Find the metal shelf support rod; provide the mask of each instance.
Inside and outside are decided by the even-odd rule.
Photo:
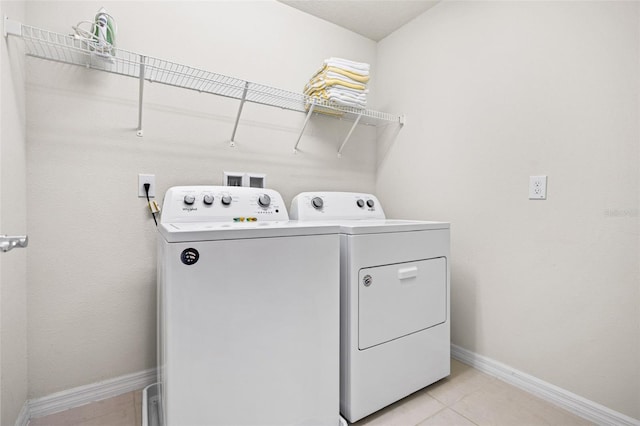
[[[310,107],[308,112],[297,140],[294,146],[293,151],[295,153],[297,153],[297,147],[300,141],[306,127],[315,107],[315,103],[312,103]]]
[[[352,126],[346,137],[338,150],[338,157],[341,157],[343,148],[344,148],[350,138],[352,134],[359,122],[363,114],[359,114]]]
[[[136,134],[139,138],[143,136],[142,122],[143,108],[144,79],[145,75],[145,67],[146,57],[141,55],[140,59],[140,63],[139,70],[140,68],[139,81],[139,99],[138,122],[138,126]]]
[[[233,147],[235,146],[235,137],[240,118],[243,108],[244,104],[246,100],[246,96],[248,91],[249,82],[247,81],[245,84],[241,100],[238,111],[233,130],[230,142],[230,146]]]

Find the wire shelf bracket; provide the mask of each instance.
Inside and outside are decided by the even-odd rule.
[[[296,153],[298,152],[297,148],[306,127],[310,118],[314,111],[315,107],[315,103],[311,103],[301,130],[292,152]]]
[[[338,154],[337,154],[339,158],[342,156],[342,152],[345,146],[349,140],[353,132],[357,126],[359,122],[362,117],[361,113],[354,122],[346,137],[341,145],[338,150]]]
[[[9,19],[5,13],[4,18],[4,27],[3,29],[5,38],[9,35],[22,36],[22,26],[19,22]]]
[[[141,56],[140,61],[139,86],[139,93],[138,116],[138,127],[136,133],[137,136],[142,137],[143,135],[142,121],[143,111],[143,101],[144,85],[145,59],[147,59],[143,56]]]
[[[247,91],[248,93],[249,82],[245,82],[245,84],[242,96],[236,118],[231,138],[230,143],[230,147],[235,147],[235,137],[240,118],[243,108],[244,104],[246,101]]]
[[[4,37],[13,36],[21,38],[25,44],[25,54],[32,57],[79,66],[91,69],[139,79],[138,122],[136,134],[143,137],[143,106],[145,81],[156,83],[239,100],[240,104],[236,116],[229,146],[235,146],[237,130],[245,102],[248,102],[307,114],[293,150],[298,153],[298,147],[309,120],[313,114],[321,114],[354,122],[338,151],[339,156],[358,125],[380,126],[394,123],[402,127],[406,121],[404,116],[334,104],[327,100],[310,97],[305,95],[236,78],[149,56],[143,55],[118,48],[105,52],[93,42],[74,35],[65,35],[26,25],[10,19],[4,15]]]

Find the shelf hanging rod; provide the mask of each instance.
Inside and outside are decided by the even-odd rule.
[[[359,122],[363,114],[359,114],[352,126],[346,137],[341,145],[338,150],[338,157],[342,157],[342,151],[345,146],[350,138],[352,134]]]
[[[306,127],[315,107],[315,103],[313,102],[312,102],[308,112],[297,140],[294,146],[293,151],[295,153],[297,153],[297,147],[300,141]]]
[[[243,92],[237,115],[234,126],[230,142],[230,147],[235,147],[235,137],[240,118],[246,98],[248,90],[249,84],[248,80],[245,83]]]

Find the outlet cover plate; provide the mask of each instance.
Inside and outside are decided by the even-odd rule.
[[[138,198],[146,198],[146,193],[144,187],[145,182],[150,184],[149,193],[149,198],[155,198],[155,175],[151,174],[138,174]]]
[[[544,175],[540,176],[530,176],[529,181],[529,200],[546,200],[547,188],[547,176]]]

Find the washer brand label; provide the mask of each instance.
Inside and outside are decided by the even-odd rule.
[[[199,209],[196,207],[183,207],[182,210],[185,211],[189,212],[193,211],[197,211]]]
[[[198,261],[199,257],[199,253],[196,249],[192,248],[188,248],[184,250],[183,250],[181,254],[181,260],[183,264],[188,265],[192,265],[196,263]]]

